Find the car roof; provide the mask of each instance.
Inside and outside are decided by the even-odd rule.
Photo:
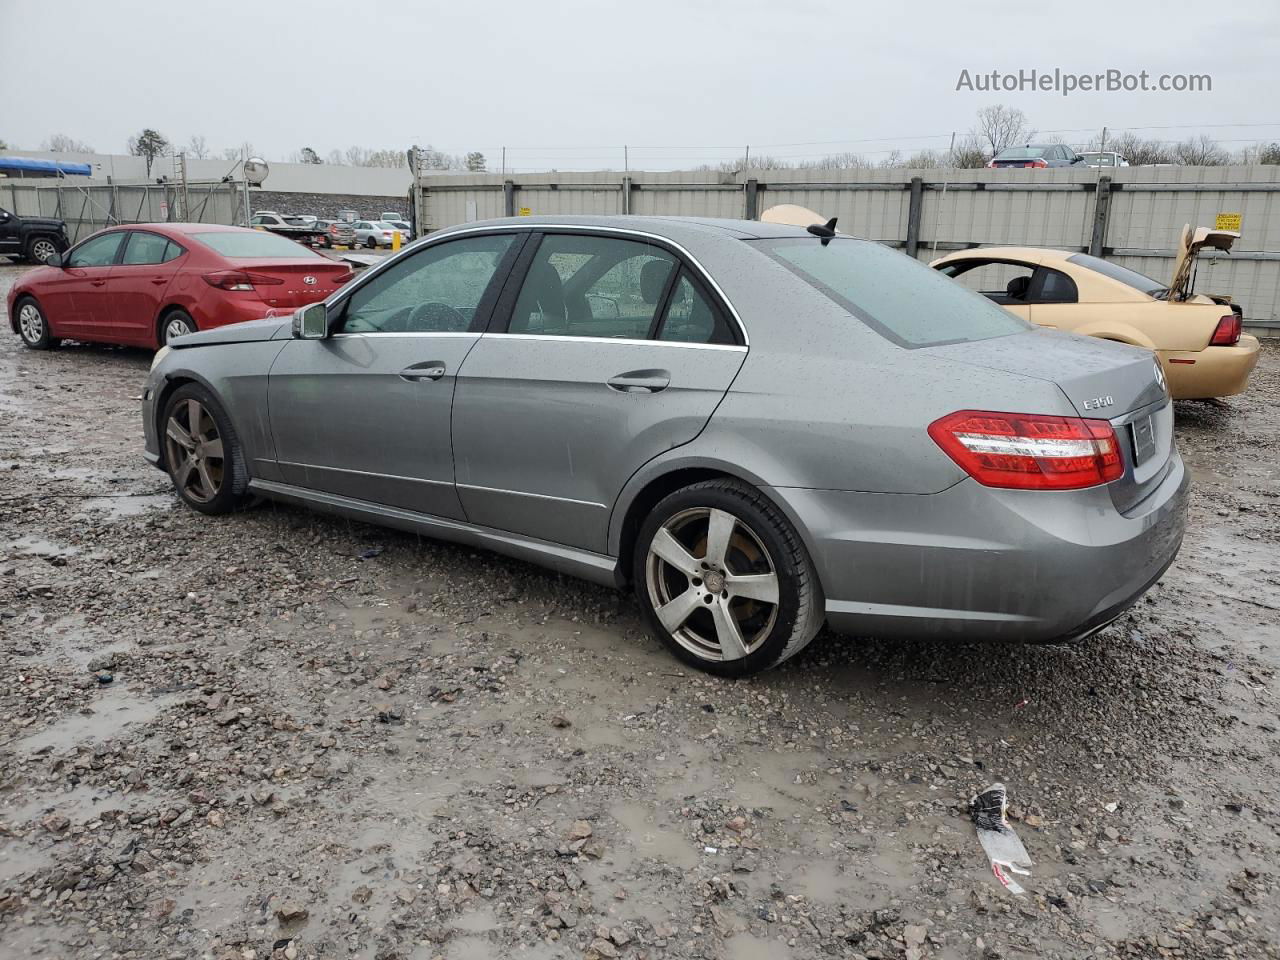
[[[624,229],[646,232],[678,241],[683,237],[694,236],[704,239],[716,235],[741,239],[762,239],[810,236],[804,228],[751,220],[686,217],[613,215],[540,215],[493,219],[458,225],[452,229],[497,226],[516,226],[530,228],[554,225],[587,228],[596,227]]]
[[[994,246],[992,247],[981,247],[951,252],[941,259],[948,262],[961,259],[1009,259],[1035,262],[1064,261],[1080,252],[1046,248],[1011,246]]]

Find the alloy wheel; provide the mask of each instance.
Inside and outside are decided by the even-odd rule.
[[[33,242],[31,250],[32,258],[42,264],[47,262],[57,251],[55,244],[51,241],[47,239],[38,239]]]
[[[185,336],[194,332],[194,331],[188,322],[180,316],[175,315],[166,322],[164,330],[164,339],[166,344],[176,337]]]
[[[170,415],[166,428],[167,457],[174,483],[185,495],[198,502],[206,503],[214,499],[220,490],[225,476],[223,443],[212,415],[197,400],[189,398],[176,406]]]
[[[21,307],[18,318],[21,336],[28,344],[38,344],[44,335],[44,320],[38,308],[29,302]]]
[[[777,619],[780,598],[777,568],[759,536],[743,521],[724,509],[701,507],[678,512],[660,527],[649,546],[645,574],[649,600],[660,623],[679,644],[698,657],[709,660],[738,660],[751,654],[765,642]]]

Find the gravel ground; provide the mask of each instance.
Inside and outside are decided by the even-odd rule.
[[[1197,478],[1188,537],[1175,567],[1135,609],[1098,636],[1079,645],[1034,647],[880,642],[824,635],[785,667],[749,681],[720,681],[683,669],[644,634],[631,598],[488,554],[274,505],[215,520],[181,507],[163,477],[142,462],[137,398],[150,358],[141,351],[74,345],[41,355],[1,330],[0,351],[0,956],[156,958],[805,957],[1272,957],[1280,955],[1280,792],[1276,670],[1280,655],[1280,348],[1268,346],[1249,394],[1222,404],[1178,404],[1177,439]],[[1036,864],[1020,898],[996,883],[965,811],[969,797],[996,779],[1009,785],[1013,823]],[[0,290],[20,273],[0,267]]]

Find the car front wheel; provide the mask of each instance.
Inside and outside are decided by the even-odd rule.
[[[178,387],[166,403],[161,424],[166,468],[178,494],[188,505],[203,513],[218,514],[230,512],[245,503],[249,477],[244,454],[233,425],[222,407],[204,387],[193,382]]]
[[[816,572],[796,531],[776,507],[756,489],[733,480],[716,480],[690,485],[661,500],[643,524],[635,547],[634,566],[637,596],[649,628],[675,656],[691,666],[723,676],[746,676],[776,665],[798,653],[818,632],[824,620],[824,604]]]
[[[18,301],[16,306],[17,312],[18,332],[25,346],[34,349],[49,349],[58,345],[61,341],[51,335],[49,325],[41,307],[34,299],[27,297]]]

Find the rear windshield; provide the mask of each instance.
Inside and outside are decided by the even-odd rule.
[[[891,341],[909,348],[982,340],[1032,330],[1031,325],[916,260],[875,242],[838,238],[824,246],[816,239],[797,238],[756,242],[759,248]]]
[[[1158,296],[1166,292],[1165,285],[1141,273],[1102,259],[1085,254],[1077,254],[1067,258],[1069,262],[1091,269],[1149,295]]]
[[[242,232],[221,231],[191,234],[195,239],[222,255],[235,258],[324,258],[305,247],[287,238],[268,232],[247,230]]]
[[[1003,150],[997,155],[996,159],[1035,159],[1043,157],[1047,151],[1042,147],[1021,147],[1019,148],[1007,148]]]

